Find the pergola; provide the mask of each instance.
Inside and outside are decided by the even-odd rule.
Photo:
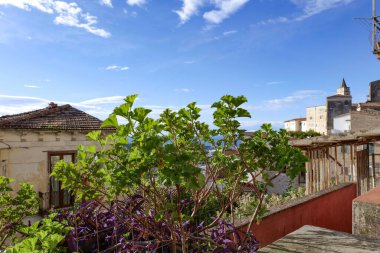
[[[299,140],[293,140],[290,142],[292,146],[302,149],[310,160],[306,164],[306,189],[308,193],[316,192],[341,183],[352,182],[356,182],[358,186],[358,194],[361,194],[376,186],[376,150],[375,145],[371,155],[369,151],[370,147],[380,140],[380,129],[370,131],[316,137]]]

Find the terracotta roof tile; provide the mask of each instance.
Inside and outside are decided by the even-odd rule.
[[[101,128],[102,121],[95,117],[75,108],[68,104],[59,106],[51,102],[48,107],[38,110],[18,114],[12,115],[8,115],[0,117],[0,129],[29,129],[52,130],[96,130]],[[106,129],[111,130],[111,127]]]

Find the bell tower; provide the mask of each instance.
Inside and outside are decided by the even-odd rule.
[[[340,86],[337,90],[337,93],[335,94],[340,95],[347,96],[351,96],[350,92],[350,88],[347,85],[344,78],[343,78]]]

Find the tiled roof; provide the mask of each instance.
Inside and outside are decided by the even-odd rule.
[[[100,128],[102,121],[95,117],[75,108],[68,104],[59,106],[51,102],[48,107],[38,110],[18,114],[12,115],[8,115],[0,117],[0,129],[28,129],[51,130],[95,130]]]

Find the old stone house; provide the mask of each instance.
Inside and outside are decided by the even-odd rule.
[[[61,189],[60,184],[54,177],[50,177],[50,173],[56,163],[60,160],[64,160],[68,162],[74,162],[76,155],[76,150],[78,145],[89,145],[94,144],[86,138],[86,134],[91,131],[100,129],[102,121],[90,115],[67,104],[59,106],[51,102],[47,108],[14,115],[0,116],[0,175],[10,177],[15,179],[14,187],[17,189],[18,182],[25,182],[33,184],[36,191],[39,192],[41,200],[41,209],[46,209],[63,207],[71,205],[73,200],[71,195],[67,192]],[[111,129],[107,129],[104,131],[111,131]]]

